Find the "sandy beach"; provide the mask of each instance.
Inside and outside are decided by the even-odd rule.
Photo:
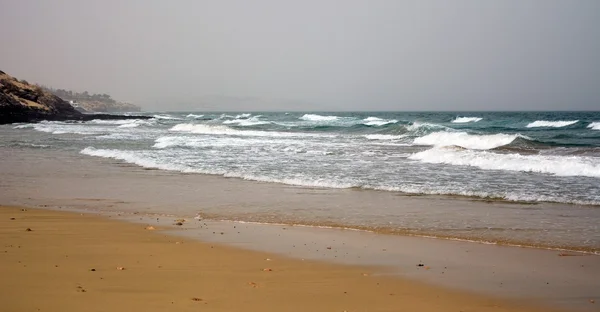
[[[143,225],[114,221],[101,216],[27,208],[2,206],[0,210],[0,235],[2,250],[0,256],[2,311],[193,311],[308,311],[548,311],[548,309],[535,309],[529,305],[458,292],[403,279],[378,275],[378,268],[339,265],[281,257],[276,255],[233,248],[217,244],[199,242],[167,235],[159,228],[148,230]]]

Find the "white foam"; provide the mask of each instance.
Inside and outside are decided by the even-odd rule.
[[[564,121],[551,121],[539,120],[528,124],[526,127],[528,128],[543,127],[552,127],[557,128],[564,127],[575,124],[576,123],[580,121],[578,120]]]
[[[478,122],[482,120],[484,118],[476,117],[458,117],[451,122],[453,123],[463,123]]]
[[[370,117],[363,119],[363,124],[369,126],[381,126],[389,124],[397,123],[399,121],[397,120],[389,120],[383,119],[376,117]]]
[[[299,119],[307,121],[332,121],[337,120],[341,117],[333,116],[325,116],[314,114],[306,114],[299,118]]]
[[[405,128],[409,131],[417,133],[415,134],[423,133],[423,132],[428,130],[443,129],[449,131],[453,131],[453,129],[437,124],[427,123],[415,121],[411,124],[405,126]]]
[[[237,115],[234,117],[237,119],[245,118],[248,118],[252,115],[249,113],[245,113]]]
[[[255,116],[250,118],[241,119],[235,118],[237,119],[223,121],[223,124],[234,124],[240,126],[254,126],[259,125],[270,124],[270,122],[264,121],[259,120],[259,116]]]
[[[152,121],[146,120],[131,120],[127,123],[124,123],[118,126],[118,128],[133,128],[137,127],[141,125],[151,125],[153,124]]]
[[[518,137],[525,137],[518,134],[511,135],[505,134],[481,135],[475,135],[464,132],[435,132],[421,137],[415,138],[413,143],[417,145],[446,146],[457,146],[469,149],[475,149],[482,150],[495,148],[509,144]]]
[[[378,134],[371,134],[367,135],[364,135],[365,138],[371,140],[396,140],[401,139],[406,137],[406,135],[396,135]]]
[[[427,163],[477,167],[486,170],[494,170],[532,172],[550,174],[560,176],[583,176],[600,178],[600,159],[596,157],[576,156],[531,155],[509,154],[500,154],[486,151],[461,150],[454,148],[438,147],[414,154],[409,159],[421,161]]]
[[[170,131],[179,132],[184,132],[198,134],[223,135],[249,136],[268,137],[332,137],[331,135],[300,133],[286,132],[264,131],[240,130],[230,128],[226,126],[219,125],[193,124],[186,123],[182,124],[178,124],[171,128]]]
[[[156,114],[158,115],[153,115],[153,118],[157,119],[166,120],[181,120],[181,119],[170,115],[164,114]]]
[[[118,125],[127,124],[139,119],[129,120],[124,120],[126,119],[120,120],[105,120],[95,119],[85,122],[86,123],[91,124],[110,125]]]
[[[115,159],[138,165],[142,167],[173,171],[178,171],[186,173],[197,173],[217,175],[221,175],[225,177],[231,177],[263,182],[277,183],[300,186],[327,188],[344,188],[355,187],[356,185],[349,183],[344,183],[321,179],[312,179],[308,177],[286,178],[277,178],[266,176],[256,175],[249,173],[234,171],[227,171],[219,169],[212,170],[208,169],[191,168],[188,166],[177,164],[149,153],[139,152],[104,149],[97,149],[92,147],[88,147],[79,152],[82,154],[99,157]]]
[[[593,122],[591,123],[586,127],[591,129],[594,130],[600,130],[600,122]]]
[[[204,115],[202,114],[189,114],[186,117],[186,118],[190,118],[195,119],[204,117]]]

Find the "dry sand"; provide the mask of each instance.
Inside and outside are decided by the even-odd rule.
[[[160,229],[146,230],[143,225],[114,221],[101,216],[34,209],[23,210],[17,207],[0,207],[0,311],[252,311],[497,311],[548,311],[547,307],[536,309],[521,303],[509,302],[436,287],[394,277],[376,276],[377,268],[356,267],[284,258],[270,254],[199,242],[166,235]]]

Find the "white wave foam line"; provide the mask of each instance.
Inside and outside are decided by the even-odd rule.
[[[186,117],[186,118],[190,118],[195,119],[204,117],[204,115],[202,114],[189,114]]]
[[[249,113],[245,113],[237,115],[234,117],[237,119],[245,118],[248,118],[252,115]]]
[[[131,123],[139,120],[140,119],[118,120],[107,120],[93,119],[95,120],[91,120],[84,123],[89,124],[109,125],[119,125]]]
[[[424,130],[435,129],[445,129],[449,131],[452,131],[453,129],[440,125],[436,124],[426,123],[416,121],[409,125],[406,125],[405,128],[409,131],[415,132],[419,132]]]
[[[525,137],[518,134],[512,135],[504,134],[482,135],[473,135],[463,132],[435,132],[422,137],[415,138],[413,143],[417,145],[446,146],[457,146],[469,149],[476,149],[481,150],[490,149],[506,145],[511,143],[518,137]]]
[[[399,121],[397,120],[387,120],[376,117],[369,117],[362,120],[363,124],[369,126],[381,126],[389,124],[397,123]]]
[[[154,120],[155,119],[168,120],[181,120],[181,119],[170,115],[164,114],[156,114],[158,115],[153,115]]]
[[[368,135],[364,135],[365,138],[371,140],[397,140],[406,137],[406,135],[397,135],[377,134],[370,134]]]
[[[552,127],[557,128],[564,127],[575,124],[576,123],[580,121],[578,120],[564,121],[551,121],[539,120],[530,123],[526,126],[527,128],[544,127]]]
[[[163,159],[149,157],[140,152],[103,149],[97,149],[92,147],[88,147],[80,151],[81,154],[98,157],[115,159],[138,165],[139,166],[147,168],[153,168],[172,171],[189,172],[196,172],[186,166],[178,165]]]
[[[600,122],[593,122],[591,123],[586,127],[591,129],[594,130],[600,130]]]
[[[270,122],[264,121],[259,120],[257,116],[256,116],[249,118],[245,119],[241,119],[235,118],[237,119],[223,121],[223,124],[234,124],[240,126],[253,126],[266,124],[270,124]]]
[[[334,136],[320,134],[298,133],[285,132],[263,131],[239,130],[220,125],[216,126],[200,124],[191,124],[187,123],[185,124],[178,124],[171,128],[170,131],[179,132],[184,132],[197,134],[218,135],[252,136],[265,137],[332,137]]]
[[[341,117],[333,116],[325,116],[314,114],[306,114],[302,116],[299,119],[307,121],[332,121],[337,120]]]
[[[600,159],[595,157],[577,156],[552,156],[509,154],[501,154],[485,151],[459,150],[455,149],[454,148],[434,148],[411,155],[409,159],[416,160],[427,163],[477,167],[486,170],[518,171],[525,172],[532,172],[548,174],[560,176],[582,176],[600,178]]]
[[[81,154],[98,157],[115,159],[138,165],[142,167],[173,171],[178,171],[186,173],[196,173],[218,175],[248,180],[272,183],[276,183],[299,186],[325,188],[348,188],[357,186],[349,183],[339,183],[323,179],[297,178],[276,178],[251,174],[242,172],[229,172],[217,169],[213,170],[189,168],[188,166],[175,164],[166,159],[155,158],[142,152],[125,151],[104,149],[97,149],[92,147],[88,147],[80,151]]]
[[[453,123],[463,123],[478,122],[482,120],[484,118],[476,117],[458,117],[451,122]]]
[[[118,126],[118,128],[133,128],[137,127],[141,125],[152,125],[153,123],[152,121],[142,120],[131,120],[127,123],[125,123]]]

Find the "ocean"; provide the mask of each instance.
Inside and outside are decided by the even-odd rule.
[[[361,201],[351,203],[344,207],[323,205],[297,215],[287,206],[271,208],[267,219],[238,211],[211,211],[212,215],[231,220],[287,223],[350,228],[400,234],[428,236],[600,253],[600,112],[241,112],[237,113],[191,112],[145,113],[154,116],[149,120],[94,120],[87,122],[47,122],[1,126],[0,147],[13,150],[61,151],[83,158],[105,158],[142,167],[178,173],[217,176],[292,186],[302,189],[342,190],[363,193]],[[422,204],[416,209],[401,207],[401,203],[416,197],[426,198],[425,203],[443,200],[445,205]],[[379,197],[394,198],[397,204],[375,205],[366,199]]]

